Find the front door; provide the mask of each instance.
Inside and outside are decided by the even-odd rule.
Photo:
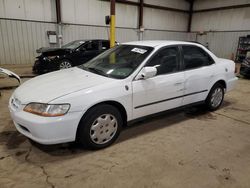
[[[160,49],[147,63],[146,66],[153,66],[157,68],[157,74],[155,77],[144,80],[135,80],[132,82],[133,90],[133,117],[134,119],[151,114],[156,113],[170,109],[178,107],[182,105],[183,96],[184,92],[183,90],[184,86],[184,73],[180,71],[180,61],[179,50],[177,46]]]

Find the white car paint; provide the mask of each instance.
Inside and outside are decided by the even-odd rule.
[[[13,72],[3,68],[0,68],[0,74],[7,75],[11,78],[15,78],[19,83],[20,84],[21,83],[21,79],[18,75]]]
[[[140,41],[136,42],[125,43],[128,45],[137,45],[154,47],[153,51],[130,76],[122,80],[109,78],[85,71],[76,67],[51,73],[37,77],[26,82],[16,89],[10,99],[9,106],[11,116],[18,131],[35,141],[44,144],[53,144],[74,141],[76,137],[77,128],[80,120],[87,110],[99,103],[109,101],[115,101],[124,107],[127,115],[127,121],[129,121],[151,114],[182,106],[188,104],[200,101],[204,101],[213,85],[219,80],[225,80],[227,88],[226,91],[230,91],[234,86],[237,79],[234,74],[235,64],[231,61],[218,58],[211,52],[201,45],[193,43],[174,41]],[[165,46],[174,45],[183,45],[193,45],[199,47],[206,51],[214,60],[215,64],[209,66],[196,69],[158,76],[143,80],[137,80],[136,77],[150,57],[159,49]],[[55,117],[43,117],[23,111],[24,107],[31,102],[36,102],[54,104],[69,103],[71,107],[68,113],[63,116]],[[187,94],[198,92],[199,93],[192,95]],[[152,105],[143,106],[143,105],[152,103]],[[163,101],[158,103],[153,104],[156,101]],[[13,99],[16,104],[13,106]],[[130,88],[127,91],[126,87]],[[29,132],[24,129],[29,129]]]

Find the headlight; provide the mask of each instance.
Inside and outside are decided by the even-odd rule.
[[[42,58],[45,60],[52,60],[59,57],[60,56],[54,55],[56,56],[49,56]]]
[[[70,104],[52,104],[34,103],[30,103],[25,106],[24,111],[34,114],[47,117],[51,117],[62,116],[66,114],[69,110],[70,108]]]
[[[57,54],[56,56],[48,56],[48,59],[51,59],[49,60],[53,59],[58,58]]]

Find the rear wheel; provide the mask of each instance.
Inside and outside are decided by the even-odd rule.
[[[72,63],[68,60],[66,59],[62,59],[64,60],[61,60],[59,64],[59,68],[60,70],[65,69],[67,69],[72,67]]]
[[[209,110],[214,111],[218,109],[221,105],[223,101],[224,97],[224,87],[220,84],[218,83],[214,85],[210,91],[210,92],[206,100],[206,106],[207,106]]]
[[[113,143],[118,137],[122,126],[122,118],[120,112],[114,107],[110,105],[102,104],[104,105],[99,105],[94,107],[90,109],[80,122],[77,134],[77,140],[82,144],[86,146],[91,149],[101,149],[107,147]]]

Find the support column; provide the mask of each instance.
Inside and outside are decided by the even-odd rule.
[[[115,26],[116,19],[115,18],[115,0],[110,0],[110,12],[111,18],[110,22],[111,20],[110,25],[110,46],[111,48],[115,46],[116,35]]]
[[[188,25],[187,32],[191,32],[192,21],[193,9],[194,0],[190,0],[189,3],[190,3],[189,12],[189,16]]]
[[[60,0],[56,0],[56,10],[57,22],[58,38],[58,42],[60,49],[62,45],[62,29],[61,14],[61,2]]]
[[[139,40],[143,40],[143,31],[144,33],[143,19],[144,15],[143,17],[144,13],[143,15],[144,0],[140,0],[139,4],[140,2],[139,9],[139,28],[138,26],[139,32]]]

